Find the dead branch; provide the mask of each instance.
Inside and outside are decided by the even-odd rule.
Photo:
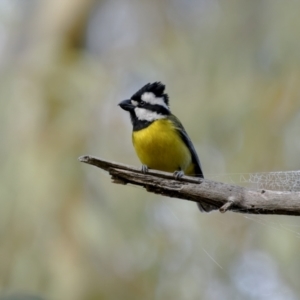
[[[172,173],[168,173],[155,170],[149,170],[148,174],[143,174],[141,170],[133,167],[118,163],[108,161],[95,157],[86,155],[79,157],[80,161],[100,168],[108,172],[111,176],[114,183],[125,184],[129,183],[134,185],[138,185],[144,187],[149,192],[160,194],[166,196],[198,202],[214,205],[221,212],[225,212],[228,210],[241,213],[258,214],[300,215],[300,192],[274,191],[261,189],[257,190],[244,188],[240,186],[227,184],[199,178],[184,176],[178,180],[175,179]]]

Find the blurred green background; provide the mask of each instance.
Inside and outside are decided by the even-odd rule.
[[[167,0],[163,1],[129,0],[0,0],[0,137],[0,292],[3,298],[12,295],[36,295],[46,299],[82,300],[109,299],[300,299],[300,219],[295,217],[273,216],[254,216],[230,213],[199,214],[196,204],[149,194],[140,188],[112,184],[108,175],[96,168],[79,163],[77,159],[80,155],[89,154],[124,163],[140,166],[131,144],[131,126],[128,115],[117,106],[120,101],[129,97],[144,84],[154,81],[161,81],[166,84],[173,113],[180,118],[195,145],[206,177],[231,173],[300,170],[300,32],[300,1],[248,0]]]

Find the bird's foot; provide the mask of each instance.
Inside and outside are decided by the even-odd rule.
[[[142,166],[141,170],[143,174],[149,173],[148,172],[148,166],[146,165],[142,165]]]
[[[182,177],[183,175],[184,177],[184,172],[182,170],[178,170],[173,173],[173,174],[176,180],[177,179],[178,179]]]

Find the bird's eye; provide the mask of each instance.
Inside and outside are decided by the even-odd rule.
[[[141,100],[139,104],[140,106],[144,106],[145,105],[145,101],[143,101]]]

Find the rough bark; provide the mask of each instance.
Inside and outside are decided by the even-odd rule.
[[[171,197],[214,205],[221,212],[225,212],[228,210],[235,212],[254,214],[300,215],[300,192],[275,191],[260,189],[257,190],[245,188],[240,186],[227,184],[210,180],[192,177],[184,176],[178,180],[175,179],[172,173],[168,173],[155,170],[149,170],[148,174],[143,174],[141,170],[136,168],[119,163],[107,161],[103,159],[87,155],[79,157],[80,161],[100,168],[108,172],[111,176],[114,183],[125,184],[129,183],[135,185],[143,186],[149,192],[155,193]]]

